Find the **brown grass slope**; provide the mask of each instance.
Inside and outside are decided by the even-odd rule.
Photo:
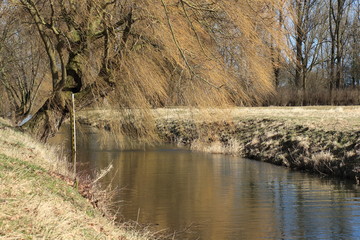
[[[88,200],[82,197],[77,190],[64,181],[53,176],[60,174],[71,178],[65,161],[58,158],[55,151],[46,146],[38,143],[31,138],[11,128],[8,123],[0,119],[0,239],[120,239],[149,239],[154,237],[145,230],[137,231],[130,229],[125,225],[117,226],[111,221],[105,218],[101,212],[93,207]]]

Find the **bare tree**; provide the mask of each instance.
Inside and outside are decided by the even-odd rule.
[[[330,95],[333,88],[339,89],[340,87],[344,86],[343,65],[345,49],[344,48],[346,39],[347,41],[346,31],[349,19],[349,11],[352,4],[352,0],[329,0],[329,16],[328,18],[329,24],[330,50],[330,62],[329,66],[330,70],[330,79],[329,83],[330,87]]]
[[[7,37],[7,33],[3,33],[3,37],[7,40],[3,42],[3,46],[1,50],[1,55],[5,57],[0,60],[2,68],[0,83],[6,91],[15,114],[15,119],[18,119],[29,114],[32,108],[44,77],[44,73],[41,68],[44,63],[43,58],[42,50],[38,43],[32,39],[33,37],[28,33],[24,33],[16,30],[16,31],[9,33],[12,35]]]
[[[324,1],[316,0],[294,0],[295,17],[293,22],[294,24],[294,35],[291,36],[290,43],[294,43],[294,47],[296,62],[294,79],[295,85],[297,89],[302,89],[302,102],[303,106],[306,102],[306,97],[308,80],[307,75],[312,69],[325,60],[321,58],[320,53],[321,48],[326,39],[326,30],[325,25],[326,15],[323,14],[324,5]]]
[[[353,11],[350,12],[350,16],[353,16],[349,22],[348,40],[347,49],[348,47],[347,56],[348,54],[347,61],[349,72],[349,76],[352,82],[348,85],[352,85],[353,88],[360,86],[360,44],[359,40],[360,36],[360,2],[358,1],[353,3]]]
[[[272,59],[274,75],[274,83],[276,88],[278,88],[280,83],[280,73],[281,67],[283,60],[282,61],[281,46],[280,48],[271,43],[272,55]],[[280,31],[282,31],[284,26],[284,19],[282,11],[279,11],[277,15],[278,20],[277,18],[279,30]]]

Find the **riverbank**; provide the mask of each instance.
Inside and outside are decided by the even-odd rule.
[[[299,170],[311,172],[323,175],[351,179],[358,183],[360,179],[360,107],[269,107],[267,108],[240,108],[217,110],[159,109],[152,111],[156,121],[158,134],[163,141],[189,146],[193,150],[239,155],[248,158],[263,161]],[[105,111],[88,111],[80,116],[80,122],[96,126],[109,126],[108,121],[118,121],[117,113]]]
[[[7,121],[0,119],[0,238],[5,240],[10,239],[116,239],[130,240],[154,238],[153,234],[144,229],[137,230],[128,223],[117,225],[110,219],[104,216],[106,206],[99,202],[101,192],[96,192],[93,188],[87,189],[81,182],[78,188],[74,188],[72,181],[73,177],[65,160],[59,157],[57,151],[50,147],[37,142],[25,134],[13,129]],[[91,193],[91,197],[86,198],[82,195]]]

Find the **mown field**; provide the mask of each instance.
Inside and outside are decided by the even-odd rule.
[[[294,124],[299,124],[321,129],[327,130],[356,131],[360,130],[360,106],[311,106],[307,107],[241,107],[237,108],[209,109],[169,108],[163,108],[151,110],[151,114],[157,119],[172,119],[181,120],[204,121],[231,121],[253,119],[263,119],[265,118],[284,121]],[[80,113],[80,118],[85,119],[90,123],[95,124],[99,123],[101,121],[116,121],[122,118],[123,113],[112,110],[87,110]]]

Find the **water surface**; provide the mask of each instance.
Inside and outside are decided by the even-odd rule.
[[[106,168],[110,163],[115,167],[102,181],[103,186],[110,184],[118,189],[116,201],[122,201],[119,205],[122,218],[126,220],[132,219],[144,224],[150,224],[156,230],[169,229],[182,239],[332,239],[360,239],[360,196],[358,187],[349,183],[332,179],[324,179],[269,164],[231,156],[207,154],[169,146],[162,146],[143,149],[122,151],[110,140],[104,145],[99,143],[99,137],[97,133],[87,131],[88,138],[78,142],[78,158],[81,163],[81,171],[91,172]],[[68,135],[67,131],[59,134],[53,141],[54,143],[67,144]]]

